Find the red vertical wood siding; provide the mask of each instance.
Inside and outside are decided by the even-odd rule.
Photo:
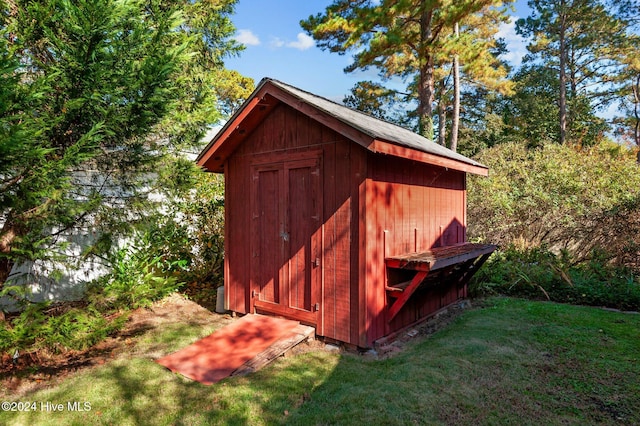
[[[324,287],[325,291],[323,303],[325,321],[324,326],[324,335],[341,341],[350,341],[351,321],[350,323],[351,302],[350,286],[351,282],[350,245],[352,228],[351,223],[351,216],[352,202],[349,191],[349,177],[348,154],[350,145],[346,140],[326,146],[325,153],[325,181],[330,187],[325,190],[325,200],[327,204],[325,210],[325,225],[324,229],[325,241],[324,247],[325,263]]]
[[[350,273],[349,277],[350,285],[348,290],[350,294],[350,310],[347,317],[350,325],[349,342],[355,345],[362,346],[363,336],[361,322],[366,305],[364,304],[365,282],[360,279],[360,262],[364,258],[360,256],[362,250],[366,250],[364,229],[363,225],[366,223],[363,209],[365,205],[365,195],[364,191],[368,165],[367,156],[367,151],[355,143],[348,143],[349,151],[344,153],[348,156],[349,163],[348,172],[345,182],[350,182],[344,189],[351,200],[349,216],[344,218],[351,223],[351,231],[349,235],[349,240],[345,242],[349,249]]]
[[[367,224],[367,267],[366,283],[367,301],[366,342],[369,346],[377,339],[410,324],[458,299],[458,289],[437,287],[419,290],[390,324],[386,321],[386,311],[388,303],[385,287],[386,276],[383,257],[463,242],[465,237],[466,211],[465,174],[398,158],[369,155],[369,178],[367,182],[366,218]]]
[[[311,174],[309,168],[299,168],[291,170],[292,178],[289,183],[289,193],[292,200],[297,204],[297,208],[291,209],[290,223],[288,227],[292,230],[290,238],[291,249],[289,264],[289,302],[290,306],[300,309],[311,310],[311,293],[308,284],[311,280],[311,266],[313,262],[310,245],[306,240],[306,236],[316,231],[308,228],[315,224],[308,219],[314,214],[311,210],[313,206],[303,200],[311,195],[311,189],[308,183],[311,182]],[[300,232],[292,232],[296,229]]]
[[[249,225],[251,221],[250,212],[246,206],[249,200],[246,194],[250,194],[250,168],[240,158],[232,157],[227,162],[225,168],[225,249],[225,298],[227,298],[229,309],[241,313],[246,313],[250,311],[246,303],[250,293],[248,266],[251,261],[251,254],[249,250]],[[243,283],[243,285],[235,285],[235,283]],[[245,265],[245,267],[238,267],[238,265]]]
[[[252,288],[259,292],[263,300],[279,304],[284,280],[281,269],[282,263],[286,260],[284,242],[280,235],[284,225],[282,221],[284,206],[282,188],[280,182],[282,178],[282,168],[273,167],[269,168],[265,167],[253,171],[252,176],[253,185],[252,190],[252,199],[250,203],[252,206],[250,253],[251,260],[249,265],[253,279]]]

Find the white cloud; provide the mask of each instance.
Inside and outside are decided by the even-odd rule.
[[[234,39],[239,43],[246,45],[256,46],[261,44],[259,39],[251,30],[245,29],[239,29]]]
[[[285,42],[281,39],[277,37],[272,37],[270,42],[269,45],[273,48],[279,48],[284,46],[285,44]]]
[[[315,45],[313,38],[301,32],[297,34],[297,41],[287,41],[282,39],[278,37],[272,37],[269,44],[271,48],[280,48],[284,47],[293,48],[300,50],[307,50]]]
[[[525,39],[516,33],[515,28],[515,22],[518,18],[513,16],[508,23],[502,23],[496,37],[503,38],[506,43],[508,52],[501,56],[515,67],[520,66],[523,58],[527,53]]]
[[[287,47],[295,48],[301,50],[306,50],[314,46],[315,43],[312,37],[304,33],[301,32],[297,34],[297,40],[286,44]]]

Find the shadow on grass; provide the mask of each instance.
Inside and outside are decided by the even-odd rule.
[[[640,402],[640,367],[637,362],[640,351],[640,316],[608,313],[598,309],[555,304],[500,299],[466,314],[450,327],[427,339],[417,342],[396,357],[382,361],[368,361],[349,355],[341,356],[330,374],[304,398],[304,402],[284,416],[274,412],[273,422],[291,424],[589,424],[640,424],[640,415],[636,408]],[[268,405],[278,406],[283,398],[274,398]],[[256,393],[267,391],[266,387],[256,388]]]
[[[0,413],[0,424],[95,424],[144,425],[365,424],[639,424],[640,416],[636,411],[640,394],[638,354],[640,350],[640,316],[628,316],[587,308],[499,299],[479,309],[467,312],[447,328],[426,339],[416,341],[395,357],[382,361],[368,360],[356,355],[331,353],[319,350],[280,359],[260,372],[244,377],[226,379],[212,386],[205,386],[171,373],[148,358],[120,359],[64,383],[55,389],[30,395],[29,399],[66,403],[75,400],[91,402],[91,412],[65,413]],[[160,339],[195,340],[178,334],[194,332],[181,326],[165,332]],[[171,346],[182,347],[182,342],[171,342]],[[172,351],[165,342],[165,354]]]

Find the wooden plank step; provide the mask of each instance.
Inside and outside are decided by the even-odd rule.
[[[241,366],[231,373],[231,376],[243,376],[253,372],[257,371],[270,363],[300,343],[315,335],[315,328],[300,324],[293,329],[292,333],[277,341],[269,347]]]
[[[298,326],[299,322],[286,319],[253,314],[248,314],[205,337],[178,351],[156,360],[157,363],[166,367],[170,370],[207,385],[215,383],[227,377],[238,368],[274,343],[291,335]]]

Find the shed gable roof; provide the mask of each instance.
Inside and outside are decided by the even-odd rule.
[[[210,171],[221,172],[226,159],[244,139],[269,113],[279,103],[285,103],[375,153],[386,154],[453,169],[483,175],[488,175],[488,167],[429,140],[411,131],[391,123],[381,120],[276,80],[264,78],[249,98],[214,137],[197,158],[197,163]]]

